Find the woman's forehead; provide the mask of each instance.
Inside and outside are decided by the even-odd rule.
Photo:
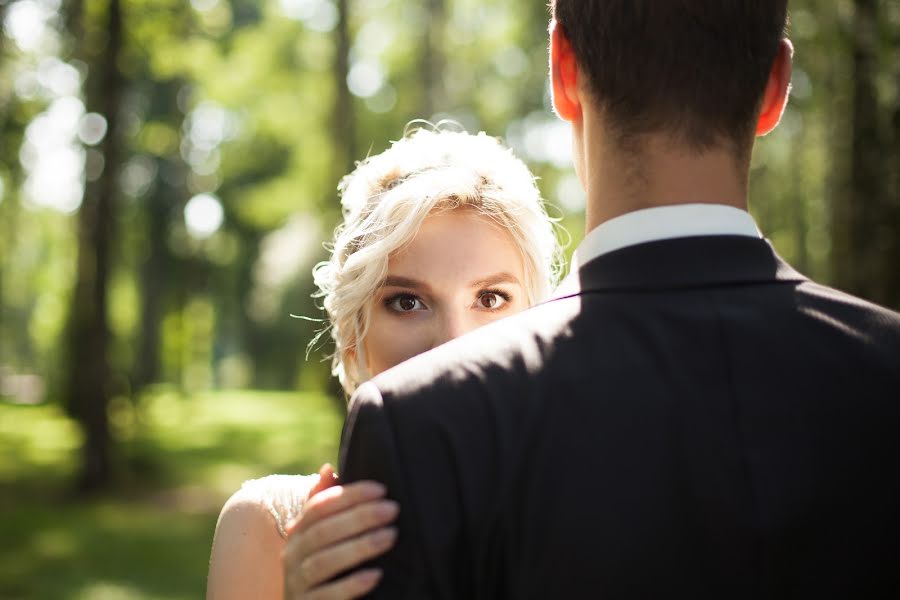
[[[389,258],[388,277],[403,277],[433,284],[464,284],[496,278],[500,274],[511,276],[521,282],[523,278],[523,265],[522,256],[511,234],[489,218],[472,210],[454,210],[428,216],[411,242]]]

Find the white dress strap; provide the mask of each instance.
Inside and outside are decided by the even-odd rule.
[[[272,475],[257,479],[244,482],[242,486],[242,492],[256,499],[270,512],[275,520],[277,529],[282,538],[287,538],[286,529],[296,517],[300,515],[308,497],[309,492],[319,480],[319,475]]]

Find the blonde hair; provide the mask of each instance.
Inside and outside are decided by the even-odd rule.
[[[509,232],[523,258],[528,304],[532,305],[547,298],[559,277],[562,253],[554,231],[555,221],[548,216],[533,176],[526,166],[496,139],[482,133],[474,134],[436,129],[418,129],[395,143],[385,152],[362,161],[339,185],[344,219],[336,230],[330,260],[316,265],[313,275],[330,322],[329,329],[335,343],[332,371],[349,395],[369,377],[363,352],[358,352],[367,333],[371,300],[386,278],[390,256],[413,240],[426,217],[436,211],[470,208],[489,218]]]

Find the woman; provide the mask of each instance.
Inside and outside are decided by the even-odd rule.
[[[455,132],[418,130],[383,153],[363,161],[340,185],[345,220],[336,233],[330,261],[318,265],[313,273],[331,323],[330,331],[336,346],[332,369],[349,396],[360,383],[413,356],[488,323],[525,309],[547,297],[558,275],[560,248],[530,171],[492,137]],[[286,583],[294,594],[336,598],[356,598],[376,586],[380,574],[372,569],[329,580],[390,548],[395,534],[389,526],[400,507],[383,499],[384,489],[372,482],[334,488],[334,472],[327,466],[316,476],[272,476],[248,482],[227,502],[220,516],[213,545],[207,598],[282,598],[284,584],[282,562],[297,566]]]

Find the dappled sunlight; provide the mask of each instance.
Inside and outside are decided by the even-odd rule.
[[[67,96],[55,100],[44,113],[33,120],[26,130],[26,140],[21,149],[20,160],[28,175],[23,190],[27,199],[33,206],[48,207],[67,213],[74,213],[81,206],[84,180],[85,151],[78,141],[79,129],[86,109],[79,98]]]
[[[16,477],[33,469],[45,474],[49,471],[58,473],[75,466],[82,437],[75,423],[66,418],[58,405],[22,406],[0,403],[0,484],[14,481]]]
[[[16,548],[0,545],[0,597],[23,597],[39,599],[82,598],[196,598],[202,596],[208,550],[215,521],[211,513],[193,515],[174,509],[121,503],[113,504],[44,507],[36,503],[29,507],[19,507],[12,513],[17,521],[3,525],[3,542],[11,538],[17,541]],[[101,595],[123,590],[129,590],[129,596]]]
[[[200,394],[193,398],[165,391],[145,396],[136,407],[123,399],[113,403],[113,424],[126,460],[134,471],[123,490],[100,502],[66,502],[59,483],[74,476],[80,435],[57,405],[23,406],[0,403],[0,512],[0,597],[58,598],[173,598],[200,598],[204,587],[208,553],[218,512],[226,499],[246,480],[274,473],[311,473],[323,462],[335,460],[342,417],[334,401],[321,394],[242,391]]]
[[[146,597],[137,587],[106,581],[98,581],[85,585],[73,595],[74,600],[137,600]]]
[[[428,121],[497,137],[528,165],[570,258],[583,236],[587,198],[573,167],[572,126],[554,115],[547,70],[547,2],[460,0],[301,0],[156,2],[106,1],[0,0],[0,437],[0,598],[81,599],[196,598],[202,596],[209,547],[219,508],[244,480],[274,473],[312,473],[325,461],[336,461],[344,407],[331,371],[328,323],[311,271],[332,250],[326,242],[343,215],[338,184],[356,165]],[[796,41],[791,99],[781,125],[756,145],[750,173],[750,209],[777,250],[806,275],[888,305],[899,303],[900,181],[893,167],[900,156],[900,85],[889,48],[900,27],[900,11],[891,4],[792,0],[792,38]],[[82,451],[84,433],[93,407],[109,429],[112,443],[88,445],[96,455]],[[85,465],[103,465],[95,479],[79,478]],[[66,412],[71,398],[88,410]],[[81,480],[95,495],[72,491]],[[309,353],[308,342],[324,331]]]
[[[186,205],[184,211],[185,224],[190,235],[197,239],[203,240],[209,237],[219,230],[224,220],[224,213],[220,201],[212,194],[200,194],[191,198]]]
[[[65,560],[73,558],[78,549],[78,543],[76,537],[73,532],[62,529],[48,529],[39,532],[33,536],[30,543],[31,549],[35,555],[48,560]]]

